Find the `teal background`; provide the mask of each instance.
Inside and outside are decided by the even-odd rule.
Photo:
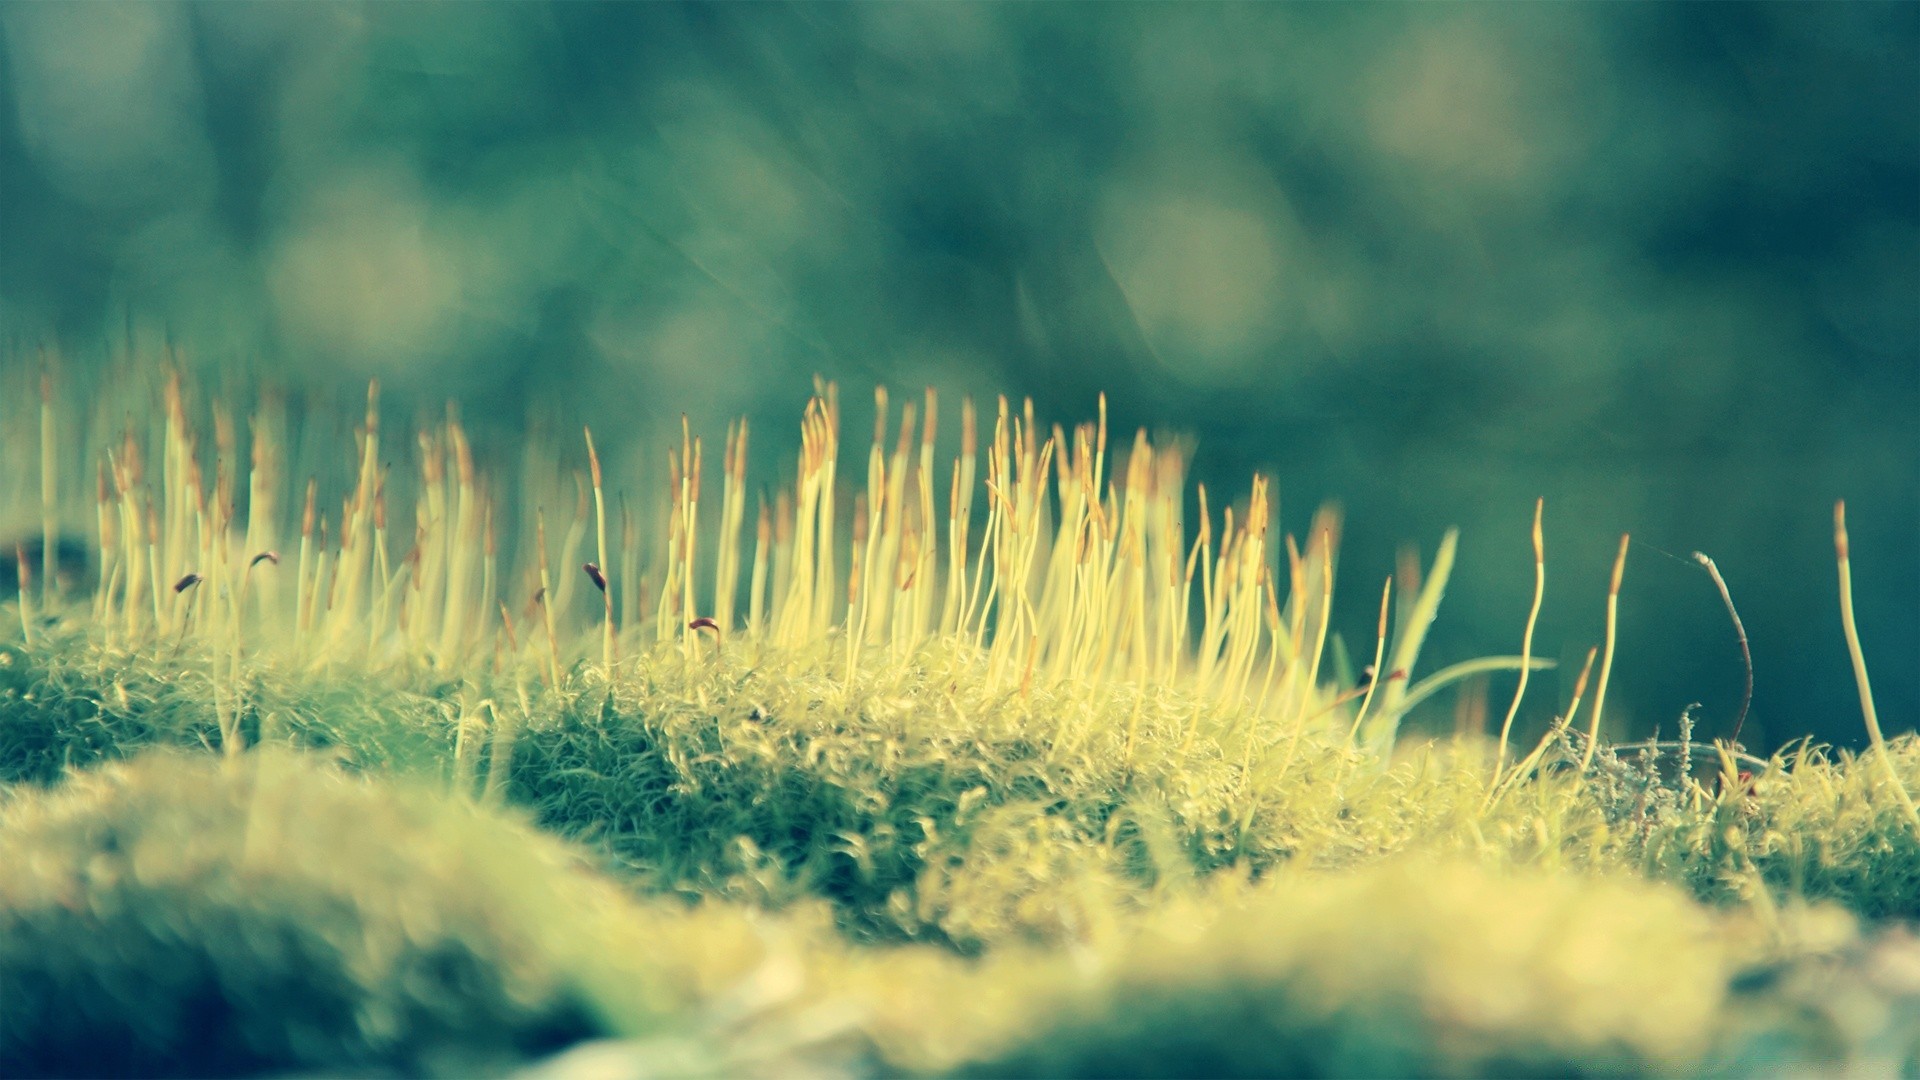
[[[149,350],[170,339],[207,372],[247,368],[321,399],[348,401],[377,374],[398,416],[455,396],[503,460],[530,414],[592,424],[618,456],[683,409],[717,441],[725,416],[754,416],[761,476],[775,476],[814,372],[840,379],[852,400],[870,384],[1032,397],[1042,417],[1074,422],[1107,391],[1115,424],[1194,432],[1196,474],[1218,490],[1241,490],[1255,468],[1278,476],[1283,526],[1298,533],[1319,501],[1337,497],[1348,513],[1337,624],[1370,645],[1373,599],[1399,545],[1463,527],[1461,563],[1432,641],[1433,661],[1516,650],[1532,582],[1527,526],[1535,496],[1547,498],[1549,589],[1539,648],[1574,658],[1599,637],[1608,567],[1620,532],[1632,532],[1613,705],[1639,731],[1700,700],[1707,733],[1723,732],[1738,702],[1742,669],[1719,598],[1703,573],[1648,549],[1715,556],[1746,619],[1758,672],[1750,745],[1806,733],[1857,745],[1862,733],[1835,604],[1829,513],[1837,497],[1852,509],[1859,618],[1885,724],[1911,728],[1920,698],[1920,14],[1915,5],[1209,5],[11,4],[0,13],[0,362],[24,370],[49,342],[81,369],[133,339]]]

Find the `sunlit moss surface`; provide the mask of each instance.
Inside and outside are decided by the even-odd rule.
[[[380,1065],[446,1072],[559,1047],[601,1028],[578,984],[605,903],[565,850],[521,827],[457,802],[397,794],[280,753],[264,752],[234,762],[160,754],[82,774],[48,793],[17,793],[5,807],[0,841],[8,873],[0,887],[0,1051],[13,1075],[174,1074],[205,1075]]]
[[[149,743],[185,749],[210,736],[171,679],[139,684],[116,714],[97,712],[101,684],[8,647],[1,704],[10,733],[48,713],[103,734],[38,750],[94,769],[20,768],[0,830],[9,879],[5,892],[6,1054],[18,1072],[212,1072],[383,1064],[415,1072],[498,1068],[573,1037],[660,1030],[707,1039],[704,1011],[766,972],[768,942],[783,941],[806,973],[787,995],[844,1008],[860,1052],[831,1056],[840,1068],[1027,1075],[1692,1072],[1714,1062],[1755,1006],[1729,989],[1756,967],[1852,945],[1852,918],[1795,914],[1802,899],[1827,900],[1867,917],[1916,911],[1914,835],[1857,759],[1779,758],[1744,795],[1720,797],[1605,758],[1596,777],[1549,769],[1487,807],[1485,762],[1474,749],[1417,751],[1384,766],[1321,740],[1304,740],[1289,773],[1242,779],[1209,738],[1185,743],[1165,694],[1131,770],[1115,737],[1062,753],[1035,729],[1063,715],[1058,698],[992,703],[957,688],[953,656],[931,656],[856,687],[672,655],[613,695],[595,681],[521,720],[505,785],[489,784],[487,755],[460,778],[457,715],[425,691],[346,683],[306,700],[298,682],[273,690],[283,741],[323,749],[319,756],[170,754],[101,765]],[[581,838],[577,858],[474,806],[490,788],[552,830]],[[1850,1051],[1794,1005],[1792,1037],[1776,1051],[1799,1060]],[[1920,782],[1920,742],[1903,737],[1892,748],[1909,783]],[[718,1070],[724,1051],[704,1042],[688,1067]],[[788,913],[757,930],[741,905]],[[1800,929],[1811,917],[1826,936],[1808,946]]]
[[[337,523],[281,492],[280,449],[262,436],[243,469],[230,423],[219,421],[207,470],[185,394],[171,385],[146,471],[140,440],[123,438],[97,473],[93,591],[36,588],[31,559],[0,626],[0,1073],[508,1072],[585,1039],[611,1039],[544,1066],[565,1076],[611,1058],[636,1075],[867,1074],[1083,1075],[1688,1074],[1904,1061],[1916,1050],[1895,920],[1920,916],[1920,839],[1905,792],[1920,786],[1920,739],[1902,734],[1859,757],[1799,747],[1764,761],[1685,742],[1639,750],[1593,742],[1610,664],[1589,669],[1544,739],[1505,749],[1473,736],[1435,744],[1401,737],[1400,717],[1462,674],[1541,665],[1502,656],[1428,675],[1417,664],[1454,552],[1450,536],[1371,650],[1388,674],[1369,684],[1326,658],[1337,517],[1322,513],[1306,543],[1273,539],[1265,490],[1186,525],[1178,454],[1139,439],[1111,457],[1103,423],[1042,439],[1031,419],[1003,407],[981,473],[969,406],[962,452],[936,499],[931,431],[881,421],[855,498],[838,491],[838,409],[830,388],[806,408],[796,487],[764,505],[748,543],[743,426],[729,433],[719,505],[701,506],[701,449],[686,435],[654,528],[609,507],[590,441],[571,521],[536,513],[504,557],[498,504],[452,424],[421,433],[410,526],[370,407]],[[51,446],[62,424],[49,403],[39,434]]]

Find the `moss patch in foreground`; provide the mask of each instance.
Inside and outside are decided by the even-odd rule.
[[[1145,907],[1134,889],[1079,880],[1077,929],[1066,941],[1002,943],[971,959],[937,947],[855,945],[819,898],[771,914],[711,896],[699,905],[637,901],[581,867],[574,849],[471,803],[394,779],[354,776],[314,755],[262,750],[231,762],[159,752],[73,775],[53,790],[20,785],[0,800],[0,1075],[488,1074],[599,1035],[637,1036],[592,1051],[653,1077],[840,1075],[1739,1075],[1763,1068],[1833,1069],[1909,1055],[1912,985],[1880,971],[1911,952],[1871,950],[1839,907],[1705,906],[1677,887],[1620,873],[1489,865],[1457,854],[1400,854],[1330,872],[1284,867],[1257,880],[1232,872],[1162,884]],[[1065,895],[1040,889],[1022,895],[1040,905]]]
[[[1054,982],[1048,1007],[981,1019],[1007,1036],[1002,1048],[958,1068],[974,1076],[1399,1076],[1692,1075],[1711,1069],[1733,1049],[1730,984],[1783,937],[1699,905],[1673,887],[1632,880],[1520,872],[1498,874],[1461,862],[1404,859],[1336,874],[1290,874],[1219,901],[1171,906],[1150,916],[1081,975]],[[1782,1059],[1807,1060],[1795,1033],[1780,1029]],[[1850,940],[1851,919],[1830,910],[1819,916]]]
[[[232,762],[157,753],[75,776],[56,789],[14,788],[0,811],[0,1075],[236,1075],[278,1070],[399,1070],[410,1074],[485,1071],[600,1033],[645,1025],[646,1005],[633,997],[609,1010],[630,981],[595,957],[599,930],[619,923],[622,898],[578,866],[568,848],[470,804],[356,780],[308,756],[263,751]]]

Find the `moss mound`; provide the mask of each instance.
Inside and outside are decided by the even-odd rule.
[[[1694,1071],[1714,1041],[1734,962],[1727,936],[1708,911],[1671,888],[1626,880],[1490,874],[1473,865],[1404,860],[1338,875],[1294,875],[1261,888],[1242,903],[1160,913],[1136,939],[1120,947],[1110,967],[1064,990],[1057,1021],[1031,1025],[1005,1052],[965,1070],[980,1076],[1329,1076],[1670,1074]]]
[[[1476,741],[1409,747],[1386,761],[1360,752],[1324,724],[1297,731],[1262,726],[1250,712],[1170,688],[1068,684],[1024,693],[993,689],[966,653],[930,645],[903,662],[861,670],[854,679],[801,657],[731,655],[688,662],[667,648],[644,655],[611,683],[584,678],[511,711],[509,799],[533,809],[544,828],[591,842],[637,880],[668,891],[770,902],[824,898],[862,941],[932,940],[970,952],[1008,942],[1071,939],[1096,915],[1080,893],[1143,908],[1164,885],[1229,872],[1257,877],[1287,867],[1342,871],[1406,853],[1464,857],[1487,865],[1634,875],[1677,884],[1707,903],[1733,906],[1771,897],[1837,902],[1868,918],[1920,916],[1920,838],[1904,818],[1887,770],[1920,789],[1920,739],[1907,733],[1888,742],[1888,760],[1806,748],[1776,756],[1745,783],[1723,784],[1715,772],[1678,778],[1670,764],[1602,752],[1584,775],[1572,742],[1551,743],[1541,765],[1492,798],[1490,747]]]
[[[1173,687],[1065,684],[1022,692],[992,687],[966,650],[929,644],[901,660],[863,665],[854,678],[821,657],[742,648],[690,660],[670,645],[635,654],[611,678],[576,668],[554,692],[479,673],[458,683],[410,669],[319,674],[260,665],[233,698],[247,743],[325,751],[353,772],[428,776],[528,808],[542,827],[590,846],[631,885],[682,896],[735,898],[766,906],[825,899],[860,941],[930,940],[971,952],[1006,942],[1075,937],[1098,912],[1081,894],[1141,907],[1166,883],[1230,870],[1257,876],[1285,866],[1337,871],[1406,851],[1463,856],[1490,864],[1632,873],[1677,884],[1714,905],[1745,904],[1760,896],[1834,901],[1867,918],[1920,918],[1920,838],[1904,818],[1887,773],[1920,790],[1920,737],[1890,739],[1887,759],[1803,748],[1781,754],[1735,791],[1708,772],[1682,783],[1670,765],[1601,752],[1583,777],[1577,747],[1560,745],[1527,777],[1490,802],[1487,747],[1474,743],[1409,748],[1382,762],[1319,723],[1297,733]],[[213,661],[196,648],[133,657],[77,639],[32,649],[0,644],[0,781],[52,784],[69,768],[122,759],[150,746],[216,747]]]
[[[642,882],[687,894],[735,896],[764,904],[823,898],[835,906],[843,928],[868,941],[934,940],[970,951],[996,941],[1054,939],[1069,928],[1052,894],[1079,885],[1112,895],[1152,884],[1161,862],[1179,863],[1181,875],[1217,868],[1232,859],[1231,765],[1215,739],[1237,714],[1170,694],[1144,704],[1136,752],[1104,721],[1132,707],[1134,691],[1079,687],[1013,694],[982,687],[978,662],[955,650],[929,647],[907,662],[861,673],[850,686],[824,664],[788,660],[783,667],[736,661],[688,664],[658,649],[626,679],[541,698],[513,736],[508,798],[533,808],[542,826],[590,842]],[[1148,817],[1166,833],[1166,850],[1154,854],[1141,841],[1139,821]],[[1171,791],[1198,786],[1205,791],[1173,807]],[[1179,724],[1190,719],[1204,734],[1189,741]]]
[[[1053,695],[991,699],[933,664],[845,686],[811,671],[657,664],[608,689],[589,683],[468,718],[443,772],[474,792],[496,785],[555,828],[591,836],[643,885],[703,896],[700,906],[634,902],[567,847],[457,795],[380,775],[411,737],[451,745],[460,722],[414,690],[279,726],[279,741],[334,747],[329,757],[265,745],[234,761],[151,750],[59,781],[0,789],[0,1074],[241,1074],[281,1069],[485,1073],[596,1034],[670,1035],[633,1044],[641,1057],[699,1043],[695,1071],[730,1073],[813,1042],[813,1006],[852,1009],[843,1033],[857,1070],[992,1075],[1687,1074],[1734,1062],[1843,1061],[1862,1041],[1843,1032],[1818,1046],[1829,1023],[1776,992],[1785,972],[1816,971],[1780,924],[1800,898],[1830,897],[1865,915],[1909,911],[1916,859],[1878,759],[1795,755],[1726,793],[1602,755],[1589,778],[1547,768],[1491,807],[1473,749],[1407,755],[1371,768],[1309,735],[1284,778],[1260,764],[1245,776],[1217,733],[1233,716],[1203,714],[1190,742],[1177,693],[1144,708],[1131,770],[1121,731]],[[890,926],[948,947],[861,947],[832,928]],[[764,1015],[767,1036],[723,1032],[712,1016]],[[1894,772],[1912,777],[1920,739],[1892,743]],[[162,722],[154,742],[188,742]],[[75,678],[68,699],[100,695]]]
[[[76,776],[52,791],[16,787],[0,817],[0,1072],[9,1075],[234,1075],[276,1070],[398,1070],[408,1073],[459,1073],[494,1068],[608,1029],[597,1008],[622,981],[594,958],[595,931],[619,911],[613,894],[582,871],[566,848],[464,802],[371,786],[307,757],[262,752],[231,763],[157,753]]]
[[[215,658],[202,648],[159,645],[136,651],[102,647],[72,622],[46,629],[46,639],[30,650],[16,640],[0,642],[0,784],[52,785],[69,771],[129,757],[149,747],[201,750],[221,745],[215,702],[234,708],[245,743],[285,743],[332,752],[342,764],[369,770],[438,773],[456,745],[455,716],[446,699],[460,686],[419,674],[268,667],[251,671],[240,694],[221,681]]]

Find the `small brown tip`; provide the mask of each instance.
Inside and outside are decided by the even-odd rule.
[[[700,617],[689,621],[688,630],[699,630],[703,629],[710,630],[717,634],[719,633],[719,626],[713,619],[706,617]]]
[[[607,590],[607,581],[600,567],[589,561],[583,565],[583,570],[603,595]]]
[[[173,586],[173,591],[177,594],[182,593],[187,589],[196,585],[203,580],[202,576],[196,573],[189,572],[178,580]]]

